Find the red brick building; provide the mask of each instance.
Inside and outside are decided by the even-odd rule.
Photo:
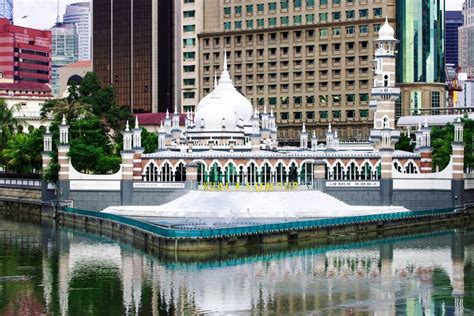
[[[43,84],[49,84],[51,79],[51,32],[12,25],[8,19],[0,19],[0,82],[20,83],[25,82]]]

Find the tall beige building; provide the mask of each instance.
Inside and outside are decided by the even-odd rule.
[[[199,57],[200,99],[212,89],[214,75],[222,64],[223,54],[227,52],[235,86],[250,99],[253,104],[261,109],[267,104],[276,114],[279,128],[278,137],[284,142],[297,142],[303,121],[309,130],[315,129],[321,139],[330,122],[338,129],[339,137],[347,139],[367,138],[373,123],[373,117],[369,110],[370,91],[373,80],[373,68],[374,40],[387,15],[391,25],[395,24],[395,0],[238,0],[205,0],[203,4],[203,29],[199,36]]]
[[[181,106],[181,111],[185,112],[190,111],[194,111],[199,101],[199,85],[200,81],[199,72],[199,47],[198,34],[203,30],[203,12],[205,0],[178,0],[180,7],[177,11],[181,12],[180,24],[177,28],[179,31],[177,38],[181,40],[176,46],[181,60],[179,66],[180,68],[178,80],[180,95],[179,97]]]

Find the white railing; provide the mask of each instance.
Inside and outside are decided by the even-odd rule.
[[[41,180],[21,179],[15,179],[3,178],[5,179],[0,179],[0,186],[4,186],[27,187],[41,187]]]

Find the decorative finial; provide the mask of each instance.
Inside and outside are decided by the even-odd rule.
[[[135,119],[135,129],[139,129],[139,126],[138,117],[136,114]]]
[[[47,125],[46,128],[46,134],[49,134],[50,132],[49,125]]]
[[[127,119],[126,123],[126,127],[125,131],[128,132],[130,131],[129,126],[129,122]]]
[[[422,127],[421,120],[418,125],[418,131],[421,131]]]
[[[332,128],[331,123],[329,123],[328,130],[329,134],[330,133],[332,132]]]
[[[302,128],[302,133],[306,133],[306,129],[305,124],[304,122]]]
[[[316,130],[313,130],[313,138],[316,138]]]
[[[224,50],[224,61],[223,70],[226,71],[228,70],[227,59],[227,53],[225,48]]]
[[[264,112],[262,113],[267,114],[267,103],[264,103]]]
[[[62,121],[62,125],[66,125],[67,123],[66,124],[66,119],[65,114],[63,114]]]
[[[169,111],[167,108],[166,113],[166,119],[169,119]]]
[[[427,119],[425,116],[424,123],[424,127],[427,128],[428,128],[428,124]]]
[[[334,136],[336,140],[338,137],[338,133],[336,128],[335,130],[335,136]]]

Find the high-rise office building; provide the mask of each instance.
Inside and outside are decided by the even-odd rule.
[[[92,17],[91,4],[88,2],[81,2],[77,3],[74,3],[66,6],[66,11],[63,17],[63,23],[75,23],[77,28],[78,38],[78,50],[79,60],[91,60],[91,29]]]
[[[36,84],[46,84],[50,83],[51,75],[51,32],[12,25],[9,19],[2,18],[0,21],[0,42],[2,43],[0,51],[0,82],[20,83],[25,82]]]
[[[5,18],[13,22],[13,1],[15,0],[0,0],[0,18]]]
[[[199,68],[199,45],[198,34],[202,32],[204,19],[203,10],[203,4],[205,0],[196,0],[192,1],[184,0],[178,0],[181,7],[177,10],[182,12],[179,25],[177,27],[180,33],[179,41],[176,46],[177,50],[177,56],[181,57],[179,66],[180,70],[177,79],[177,86],[181,88],[179,97],[182,111],[194,111],[199,100],[199,87],[200,83]]]
[[[401,97],[396,106],[396,116],[409,115],[434,114],[438,112],[440,107],[445,107],[446,101],[445,62],[445,13],[444,0],[427,1],[423,0],[397,0],[397,33],[400,41],[399,48],[399,55],[397,59],[397,82],[401,89]]]
[[[178,14],[174,0],[144,0],[140,1],[120,0],[93,0],[93,69],[97,74],[104,84],[111,84],[116,88],[117,101],[120,106],[130,107],[133,112],[160,112],[174,109],[177,99],[175,95],[176,90],[177,57],[175,51],[175,43],[179,37],[175,35],[175,27]]]
[[[253,104],[261,109],[266,106],[277,114],[278,138],[284,143],[297,143],[303,122],[309,130],[315,129],[319,137],[323,137],[330,121],[338,131],[340,137],[347,139],[359,139],[368,137],[373,118],[369,110],[370,89],[373,79],[372,63],[374,50],[374,41],[378,36],[378,31],[387,16],[391,24],[395,24],[395,0],[381,1],[314,1],[265,1],[259,0],[239,1],[204,0],[203,5],[203,30],[199,35],[200,98],[212,89],[215,74],[221,66],[225,50],[227,52],[235,86],[247,96]]]
[[[456,68],[458,65],[458,47],[459,43],[458,36],[458,28],[463,25],[463,20],[462,11],[446,11],[445,19],[446,27],[446,64],[453,64]]]
[[[461,67],[461,71],[467,73],[469,77],[474,78],[474,1],[468,0],[463,4],[463,15],[464,21],[463,25],[459,29],[459,66]]]
[[[52,78],[51,82],[54,96],[59,97],[59,68],[66,65],[78,61],[78,34],[76,24],[72,23],[58,23],[51,29],[52,37]]]

